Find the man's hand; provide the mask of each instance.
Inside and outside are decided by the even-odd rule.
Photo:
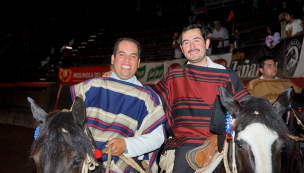
[[[112,144],[113,144],[112,149],[112,155],[115,156],[120,156],[125,151],[126,147],[126,143],[124,139],[119,138],[115,138],[111,140],[107,143],[106,147],[108,147]]]
[[[107,78],[111,76],[114,71],[114,67],[112,70],[108,72],[104,72],[102,75],[102,77],[106,77]]]
[[[271,49],[275,47],[272,45],[269,46],[270,50]]]

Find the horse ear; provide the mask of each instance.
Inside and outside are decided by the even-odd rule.
[[[81,98],[77,96],[75,100],[73,105],[72,112],[73,118],[77,125],[81,126],[79,127],[84,127],[86,119],[86,108],[85,104]]]
[[[289,106],[291,99],[295,94],[295,92],[293,88],[290,88],[286,89],[282,91],[273,105],[274,108],[279,115],[283,115],[283,113],[285,113]]]
[[[42,108],[38,106],[32,98],[28,97],[27,98],[28,101],[31,105],[31,109],[33,116],[39,124],[40,127],[45,121],[45,117],[46,119],[47,114]]]
[[[235,98],[231,96],[231,95],[227,93],[226,89],[222,88],[224,87],[217,86],[218,90],[219,90],[220,98],[222,105],[225,109],[229,112],[233,119],[235,119],[237,114],[239,113],[239,111],[242,107],[237,100],[233,99]]]

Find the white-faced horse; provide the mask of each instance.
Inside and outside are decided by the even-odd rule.
[[[282,115],[288,108],[290,100],[290,95],[293,89],[286,89],[280,94],[276,102],[272,106],[264,97],[258,97],[258,98],[251,96],[245,97],[240,103],[227,93],[225,89],[221,87],[218,87],[220,95],[220,98],[222,105],[225,109],[231,115],[233,120],[232,122],[234,130],[232,139],[226,140],[225,147],[227,147],[226,153],[226,161],[224,156],[225,165],[222,161],[214,172],[226,172],[263,173],[275,173],[280,172],[281,166],[281,151],[289,137],[288,136],[288,130],[282,119]]]

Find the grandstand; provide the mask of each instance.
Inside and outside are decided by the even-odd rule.
[[[173,50],[171,46],[174,32],[181,32],[183,28],[189,25],[189,17],[191,13],[191,2],[200,0],[143,0],[121,1],[94,1],[84,2],[47,0],[43,1],[34,0],[18,2],[13,1],[1,3],[5,9],[1,10],[3,19],[1,31],[0,46],[0,132],[8,124],[15,125],[8,130],[8,134],[1,133],[5,138],[1,138],[1,143],[5,142],[11,131],[27,131],[16,126],[30,127],[30,138],[37,124],[32,117],[26,97],[31,97],[47,112],[69,108],[72,103],[69,90],[70,83],[60,83],[59,78],[60,69],[91,67],[95,66],[106,67],[110,66],[110,59],[115,41],[121,37],[130,37],[136,39],[141,45],[142,50],[141,57],[141,63],[159,63],[172,60]],[[245,49],[234,49],[230,54],[234,60],[244,55],[244,50],[250,52],[249,60],[255,54],[264,52],[254,52],[258,46],[265,47],[266,27],[269,23],[279,25],[279,14],[283,11],[279,9],[270,11],[262,4],[259,14],[253,13],[252,8],[253,0],[206,0],[208,7],[209,16],[208,22],[212,27],[214,21],[219,20],[229,33],[229,40],[232,44],[233,30],[238,29],[245,41]],[[21,161],[19,168],[8,163],[18,163],[10,158],[0,162],[1,170],[8,172],[34,172],[33,168],[28,162],[28,153],[21,155],[31,146],[31,138],[23,151],[12,149],[10,155],[18,156]],[[30,42],[29,51],[25,50],[22,38],[22,32],[27,25],[32,33],[38,24],[38,33]],[[248,74],[249,64],[248,67],[235,66],[240,74]],[[292,81],[303,89],[304,80],[301,76]],[[64,57],[63,46],[70,46],[68,56]],[[232,9],[234,14],[234,19],[228,22],[226,21]],[[3,146],[9,146],[13,143],[7,142]],[[23,141],[18,139],[19,144],[23,146]],[[287,51],[282,49],[278,54]],[[245,84],[248,79],[244,79]]]
[[[14,26],[13,33],[14,37],[3,41],[0,53],[1,59],[0,83],[1,97],[1,109],[9,113],[15,105],[22,104],[25,108],[27,103],[24,97],[20,103],[15,97],[18,95],[39,95],[41,98],[48,97],[51,93],[56,95],[60,84],[58,80],[59,67],[65,68],[99,66],[103,67],[110,65],[110,59],[115,41],[121,37],[130,37],[139,41],[142,48],[141,63],[161,62],[172,59],[172,37],[174,32],[179,32],[190,23],[188,18],[191,13],[190,6],[190,2],[185,0],[179,0],[177,1],[143,1],[141,14],[135,10],[136,3],[130,3],[123,1],[119,2],[120,5],[116,5],[117,2],[112,2],[107,6],[98,6],[98,3],[82,4],[77,4],[55,2],[50,6],[45,5],[40,7],[36,12],[42,15],[37,15],[34,10],[27,17],[33,17],[32,23],[24,21],[26,17],[21,18],[11,18],[8,24]],[[212,27],[215,20],[220,20],[223,26],[227,28],[231,39],[233,36],[233,27],[241,32],[248,48],[255,45],[263,45],[266,34],[266,25],[270,23],[279,24],[278,16],[281,11],[277,10],[269,11],[262,7],[259,14],[252,13],[252,0],[226,0],[219,3],[213,3],[208,6],[209,10],[209,17],[208,22]],[[44,30],[44,35],[42,35],[40,49],[25,51],[21,39],[21,35],[24,25],[28,23],[34,25],[38,22],[41,27],[41,31]],[[54,107],[55,103],[56,97],[52,97],[50,101],[39,99],[44,108],[50,110]],[[69,45],[72,49],[69,57],[63,57],[63,53],[59,50],[65,45]],[[156,16],[157,10],[155,7],[161,4],[163,9],[162,16]],[[234,21],[226,22],[231,10],[233,10],[234,16]],[[23,4],[31,10],[33,10],[32,4]],[[55,55],[51,55],[51,47],[53,47],[56,53]],[[56,29],[52,23],[55,15],[56,21]],[[10,7],[8,11],[16,12],[13,9],[18,7]],[[108,7],[115,6],[116,12]],[[20,13],[26,12],[19,7]],[[69,99],[69,93],[65,94]],[[134,10],[129,12],[130,7]],[[55,89],[49,86],[56,86]],[[68,90],[68,86],[65,86],[66,90]],[[10,109],[6,109],[9,104]],[[14,19],[17,23],[12,22]],[[60,4],[60,8],[56,7]],[[89,13],[86,11],[90,9]]]
[[[146,12],[142,18],[135,17],[143,22],[134,22],[128,23],[120,21],[121,27],[114,22],[108,19],[109,25],[99,23],[100,19],[93,15],[103,15],[106,13],[93,13],[90,17],[86,14],[68,10],[69,13],[75,12],[74,20],[72,16],[60,21],[58,19],[58,26],[56,34],[56,45],[58,49],[73,40],[73,56],[69,58],[56,57],[56,66],[68,68],[68,67],[87,66],[104,66],[109,65],[113,46],[117,38],[122,37],[129,37],[134,38],[140,42],[142,46],[141,62],[148,62],[163,61],[172,57],[172,50],[171,48],[172,36],[175,31],[181,32],[182,29],[189,24],[188,18],[190,14],[190,4],[186,1],[176,1],[176,5],[181,2],[185,7],[175,12],[165,13],[160,17],[146,13],[153,11],[153,9],[145,8]],[[261,10],[260,14],[252,13],[252,0],[236,0],[209,6],[209,22],[212,26],[214,20],[221,20],[222,26],[226,27],[232,38],[232,33],[233,21],[226,22],[231,9],[234,13],[234,28],[241,31],[247,46],[264,43],[266,26],[269,22],[278,23],[279,11],[271,11]],[[48,51],[26,52],[22,51],[22,46],[19,38],[15,38],[11,44],[1,50],[1,64],[14,64],[14,72],[10,72],[9,76],[4,72],[12,67],[5,65],[8,68],[1,69],[1,82],[16,82],[19,74],[19,81],[26,82],[57,82],[58,69],[50,67],[49,63],[42,67],[41,64],[46,58],[50,56],[50,46]],[[174,4],[175,1],[163,1],[164,6],[170,4]],[[158,4],[150,2],[145,5],[155,6]],[[131,13],[130,18],[136,15]],[[19,24],[19,32],[21,33],[21,28]],[[86,23],[89,27],[83,27]],[[76,9],[80,9],[78,4]]]

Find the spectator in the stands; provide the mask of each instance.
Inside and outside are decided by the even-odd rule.
[[[272,104],[275,102],[278,96],[283,90],[291,87],[292,85],[295,90],[296,93],[301,93],[301,88],[294,84],[293,84],[291,80],[287,79],[279,79],[277,76],[277,62],[275,62],[275,59],[269,56],[263,56],[258,60],[259,70],[261,74],[262,75],[258,78],[254,79],[250,81],[249,82],[246,87],[250,94],[256,97],[264,97]]]
[[[205,1],[202,1],[200,5],[199,18],[203,23],[204,21],[204,24],[205,26],[208,20],[206,19],[209,17],[208,13],[208,9],[206,5],[205,6]]]
[[[214,21],[215,29],[213,31],[213,39],[211,43],[212,47],[212,54],[214,54],[225,53],[229,51],[229,41],[228,39],[229,37],[227,29],[225,27],[221,26],[221,22],[219,21]]]
[[[268,34],[265,40],[266,45],[271,49],[275,47],[279,42],[280,38],[280,36],[279,32],[277,32],[275,27],[272,25],[268,25],[267,28],[267,32]]]
[[[293,8],[289,8],[288,6],[285,11],[285,20],[288,22],[290,22],[286,25],[287,37],[290,37],[301,34],[304,32],[303,30],[304,26],[303,25],[303,21],[300,19],[295,19],[295,13],[296,13]]]
[[[233,44],[234,48],[240,48],[245,46],[245,41],[243,37],[242,36],[241,31],[240,33],[238,29],[236,29],[234,35],[234,40]]]
[[[282,7],[281,5],[282,10],[281,15],[280,13],[279,17],[281,28],[281,33],[280,31],[281,35],[280,33],[281,38],[283,38],[287,37],[286,28],[286,22],[284,13],[287,6],[288,1],[287,0],[283,0],[282,3]]]
[[[259,5],[260,1],[258,0],[253,0],[252,12],[254,13],[256,10],[256,14],[259,14]]]
[[[200,7],[195,1],[191,7],[192,14],[191,15],[189,18],[190,25],[191,24],[197,23],[197,21],[199,16],[200,8]]]
[[[172,48],[174,48],[173,55],[174,58],[182,58],[182,52],[180,46],[180,42],[179,38],[180,40],[179,33],[177,32],[175,32],[173,38]]]
[[[207,39],[211,40],[209,41],[211,42],[213,38],[212,39],[213,35],[210,27],[207,27],[207,31],[208,31],[207,35]],[[211,55],[212,50],[212,46],[211,44],[207,50],[206,49],[206,54],[207,56]]]

